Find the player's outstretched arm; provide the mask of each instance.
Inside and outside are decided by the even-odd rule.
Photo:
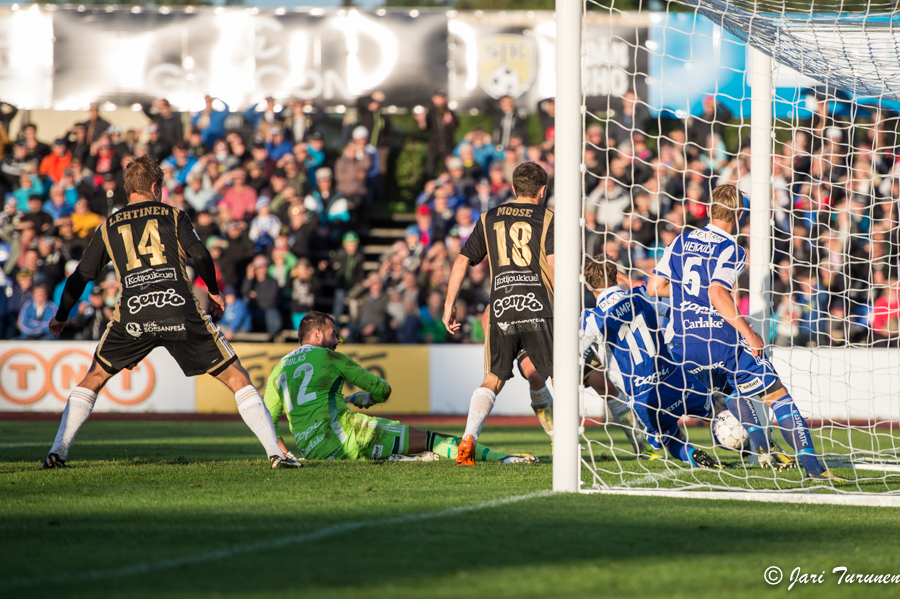
[[[342,376],[349,383],[370,393],[375,403],[382,403],[388,400],[392,391],[391,386],[385,381],[379,377],[369,372],[357,363],[351,358],[342,354],[335,354],[343,359],[338,362]]]
[[[82,294],[88,282],[96,279],[105,265],[110,261],[103,239],[103,234],[102,230],[105,225],[101,224],[88,246],[82,259],[73,273],[66,281],[56,316],[51,319],[48,325],[49,330],[54,337],[59,338],[68,320],[70,311],[74,308]]]
[[[670,282],[665,278],[655,273],[651,278],[647,285],[647,293],[652,297],[670,297]]]
[[[445,301],[444,313],[442,320],[448,332],[453,333],[457,331],[460,327],[460,323],[456,321],[454,311],[459,292],[470,262],[469,258],[461,254],[456,259],[452,267],[448,287],[447,297]]]
[[[757,334],[738,311],[730,289],[720,283],[713,281],[709,290],[709,298],[712,305],[719,314],[740,333],[747,343],[754,356],[760,356],[764,347],[763,339]]]

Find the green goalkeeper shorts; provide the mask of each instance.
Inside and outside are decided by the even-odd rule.
[[[339,430],[344,433],[340,448],[331,459],[356,460],[384,459],[394,454],[403,455],[408,452],[409,436],[409,427],[396,421],[366,415],[349,411],[340,413],[336,423],[338,427],[332,427],[335,432]]]

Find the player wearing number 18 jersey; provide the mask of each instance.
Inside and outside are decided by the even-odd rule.
[[[491,276],[489,328],[485,331],[485,379],[471,398],[468,420],[457,463],[461,465],[473,464],[471,451],[493,406],[496,397],[506,381],[513,376],[513,367],[519,351],[526,350],[536,370],[546,379],[552,375],[553,287],[554,245],[553,213],[542,206],[548,174],[536,163],[522,163],[513,172],[513,184],[516,200],[490,210],[483,215],[452,267],[443,319],[445,325],[451,333],[459,328],[454,311],[459,290],[468,268],[488,258]],[[548,393],[545,405],[536,407],[536,411],[551,409]]]
[[[96,279],[109,262],[113,264],[120,287],[120,295],[111,320],[96,350],[90,372],[70,394],[56,440],[44,464],[47,469],[63,467],[75,435],[90,415],[98,393],[109,379],[123,369],[132,369],[156,347],[165,347],[188,377],[209,372],[234,391],[240,413],[266,449],[273,467],[300,467],[299,463],[285,457],[278,447],[276,435],[266,408],[227,341],[195,299],[185,261],[190,257],[209,291],[211,307],[222,311],[224,303],[218,289],[213,261],[184,212],[159,201],[163,178],[161,168],[151,158],[143,157],[132,162],[125,170],[124,181],[130,203],[100,225],[76,270],[66,283],[57,315],[50,323],[50,331],[58,337],[87,282]]]

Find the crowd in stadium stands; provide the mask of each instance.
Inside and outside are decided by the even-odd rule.
[[[126,203],[121,173],[132,158],[145,153],[160,161],[165,174],[163,201],[186,210],[216,263],[228,306],[219,324],[229,338],[272,338],[296,328],[302,315],[316,307],[337,315],[347,339],[360,342],[478,342],[484,339],[479,317],[487,305],[490,283],[486,262],[470,270],[461,292],[457,313],[466,316],[462,330],[450,336],[440,320],[450,267],[483,212],[511,199],[511,171],[525,159],[540,163],[551,176],[550,206],[553,199],[553,99],[538,104],[542,138],[529,140],[522,112],[508,96],[497,101],[492,130],[463,131],[442,90],[436,91],[428,108],[413,115],[427,141],[426,182],[415,203],[415,221],[376,263],[367,262],[360,245],[381,205],[395,136],[382,92],[360,99],[355,117],[335,137],[324,124],[331,119],[309,101],[293,100],[281,106],[272,98],[242,114],[243,129],[229,129],[229,107],[207,97],[205,110],[193,115],[175,113],[165,99],[144,107],[148,121],[143,130],[124,130],[104,119],[94,105],[88,118],[51,144],[41,141],[35,124],[24,124],[13,139],[8,132],[16,107],[0,106],[0,187],[6,200],[0,219],[0,316],[0,339],[49,339],[47,323],[56,310],[65,277],[72,271],[101,220]],[[770,342],[780,345],[890,344],[900,332],[900,292],[898,288],[900,161],[895,165],[896,118],[876,112],[844,121],[832,115],[833,102],[819,102],[820,111],[779,138],[774,159],[772,321]],[[750,153],[745,139],[731,153],[725,148],[725,128],[736,126],[731,114],[711,97],[705,100],[703,116],[683,119],[651,117],[645,104],[629,92],[607,122],[589,122],[585,138],[585,239],[587,255],[609,254],[635,279],[647,278],[665,246],[684,230],[705,225],[711,188],[733,182],[749,192]],[[94,341],[103,335],[119,292],[113,271],[86,289],[65,335]],[[749,220],[744,218],[739,241],[746,246]],[[738,291],[743,313],[750,307],[746,291]],[[747,136],[746,125],[733,138]],[[740,289],[748,288],[746,270]]]

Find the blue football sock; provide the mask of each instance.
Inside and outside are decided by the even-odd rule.
[[[729,410],[741,423],[748,433],[751,440],[755,447],[761,447],[767,453],[770,449],[766,434],[760,423],[758,416],[749,399],[738,396],[736,394],[729,396],[726,400],[726,404]]]
[[[666,431],[660,435],[663,439],[663,443],[671,455],[688,464],[696,466],[692,458],[695,449],[683,436],[680,429],[677,426]]]
[[[816,457],[812,438],[806,422],[796,407],[791,396],[787,394],[771,406],[778,426],[784,438],[797,452],[798,458],[803,468],[810,474],[820,474],[825,471]]]

